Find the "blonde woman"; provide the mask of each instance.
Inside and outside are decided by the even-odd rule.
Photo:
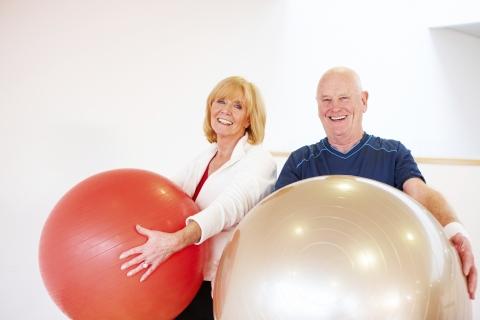
[[[138,265],[126,274],[130,276],[143,271],[140,281],[144,281],[159,265],[174,253],[190,245],[209,241],[209,251],[204,270],[204,282],[198,294],[187,308],[177,319],[213,319],[213,311],[211,291],[211,283],[214,279],[220,258],[226,244],[230,238],[233,229],[253,206],[272,191],[276,178],[276,165],[271,155],[260,146],[264,136],[266,117],[264,106],[258,90],[255,85],[240,77],[229,77],[219,82],[208,96],[205,112],[204,131],[210,146],[172,180],[199,205],[201,211],[187,219],[185,227],[176,233],[166,233],[137,226],[137,231],[148,238],[145,244],[122,253],[122,259],[132,255],[138,255],[122,265],[121,270]]]

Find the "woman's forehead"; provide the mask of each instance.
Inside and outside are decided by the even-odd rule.
[[[216,95],[216,98],[226,98],[230,100],[234,100],[243,101],[245,100],[243,90],[241,87],[230,85],[231,86],[226,86],[222,88],[220,88]]]

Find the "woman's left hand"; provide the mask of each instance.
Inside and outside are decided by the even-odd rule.
[[[132,276],[143,270],[147,269],[143,274],[140,279],[141,282],[148,278],[151,273],[163,262],[169,258],[174,253],[182,249],[181,240],[178,233],[170,233],[147,229],[139,225],[136,225],[137,232],[147,237],[148,239],[145,244],[133,248],[121,253],[119,259],[123,259],[136,254],[138,255],[121,265],[121,270],[124,270],[132,266],[137,265],[136,267],[127,272],[127,276]]]

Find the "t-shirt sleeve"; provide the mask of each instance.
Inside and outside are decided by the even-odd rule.
[[[398,150],[396,154],[397,156],[396,160],[395,173],[395,187],[403,191],[403,186],[404,182],[413,177],[417,177],[425,181],[425,180],[416,163],[410,151],[403,144],[399,142]]]

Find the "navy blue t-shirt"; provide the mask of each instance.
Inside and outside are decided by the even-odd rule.
[[[315,144],[303,147],[291,153],[284,166],[276,182],[275,190],[300,180],[323,175],[349,175],[367,178],[382,182],[401,190],[405,181],[413,177],[424,179],[418,167],[409,150],[399,141],[379,138],[365,133],[360,142],[345,154],[338,151],[331,146],[326,138]]]

